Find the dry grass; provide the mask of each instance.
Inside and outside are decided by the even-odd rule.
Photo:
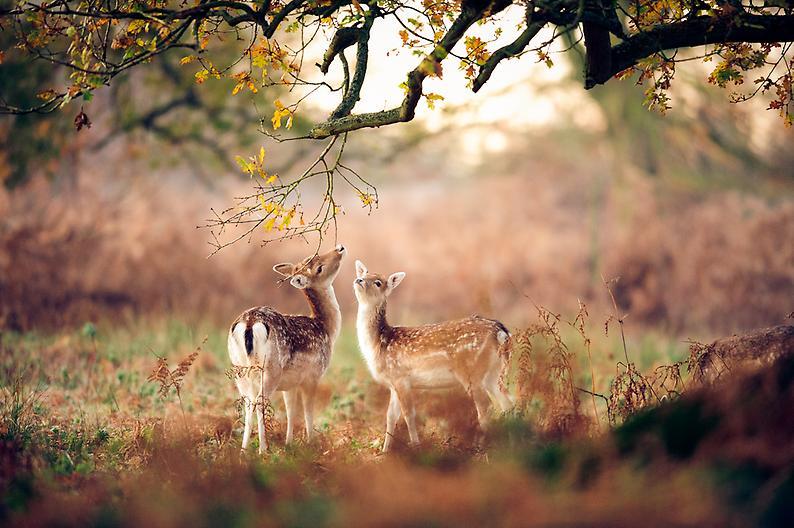
[[[265,457],[238,455],[241,423],[235,408],[235,389],[224,374],[223,328],[143,324],[131,335],[111,327],[50,336],[6,334],[2,337],[2,423],[0,427],[0,517],[12,525],[142,525],[174,526],[226,524],[236,526],[376,526],[488,524],[502,526],[592,525],[743,526],[748,523],[778,526],[791,509],[785,499],[792,482],[794,431],[785,416],[794,401],[794,363],[783,357],[773,370],[729,382],[718,391],[696,391],[658,407],[658,400],[627,414],[622,426],[595,428],[596,417],[587,413],[590,395],[579,391],[589,369],[581,334],[552,312],[539,308],[536,326],[517,334],[516,366],[509,380],[520,396],[518,411],[497,420],[484,440],[476,431],[475,410],[462,391],[434,394],[422,402],[424,444],[415,450],[405,447],[406,429],[398,425],[396,454],[384,457],[379,454],[387,392],[370,381],[346,330],[318,394],[318,440],[282,448],[284,423],[280,402],[274,406],[272,447]],[[591,340],[597,390],[625,391],[597,361],[610,353],[599,339]],[[574,321],[586,335],[597,325],[582,319],[583,309]],[[166,358],[186,358],[172,368]]]

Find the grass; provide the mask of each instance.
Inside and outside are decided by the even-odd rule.
[[[553,408],[544,400],[526,404],[523,412],[500,417],[484,438],[476,431],[474,407],[462,391],[429,394],[418,408],[423,444],[417,449],[406,448],[407,431],[398,425],[396,454],[384,457],[379,454],[388,392],[372,382],[358,353],[353,328],[344,328],[318,395],[315,442],[283,446],[284,415],[282,402],[276,401],[272,449],[262,457],[255,455],[256,440],[243,457],[238,453],[242,424],[235,404],[238,394],[226,374],[225,329],[208,324],[189,324],[176,320],[137,321],[127,325],[87,325],[53,334],[5,333],[0,336],[2,409],[0,433],[0,519],[13,524],[36,526],[58,521],[66,525],[228,525],[232,526],[415,525],[591,523],[629,526],[653,518],[661,523],[733,526],[769,517],[772,527],[782,507],[776,491],[791,485],[781,468],[748,464],[724,457],[696,458],[723,423],[698,404],[660,415],[644,411],[621,426],[559,436],[547,434],[539,414]],[[685,345],[650,333],[628,343],[630,357],[644,369],[684,358]],[[608,392],[623,352],[619,337],[594,336],[591,347],[596,391]],[[179,403],[172,387],[163,398],[156,383],[146,381],[161,356],[172,366],[198,349],[198,357],[185,374]],[[579,332],[560,324],[560,336],[572,352],[571,371],[576,386],[590,387],[590,370]],[[533,354],[542,354],[549,340],[536,334]],[[575,404],[586,417],[591,408],[586,398]]]

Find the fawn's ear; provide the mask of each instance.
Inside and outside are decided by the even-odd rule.
[[[307,277],[302,274],[298,274],[293,276],[290,280],[290,284],[294,287],[298,289],[305,289],[308,285],[309,282]]]
[[[356,272],[356,276],[357,278],[361,278],[365,276],[368,272],[368,271],[365,265],[360,260],[356,260],[355,264]]]
[[[287,277],[291,276],[294,271],[294,266],[290,263],[281,263],[274,266],[273,270],[283,276]]]
[[[396,272],[389,276],[387,280],[387,285],[386,294],[389,295],[402,281],[406,275],[404,272]]]

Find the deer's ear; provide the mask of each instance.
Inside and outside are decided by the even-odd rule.
[[[290,284],[294,287],[298,289],[304,289],[308,287],[309,282],[307,276],[300,274],[298,274],[293,276],[290,280]]]
[[[357,278],[361,278],[365,276],[368,272],[368,271],[365,265],[360,260],[356,260],[355,265]]]
[[[402,281],[406,275],[404,272],[396,272],[389,276],[387,280],[387,286],[386,295],[390,294]]]
[[[289,263],[281,263],[274,266],[273,270],[283,276],[287,277],[291,276],[294,270],[293,264]]]

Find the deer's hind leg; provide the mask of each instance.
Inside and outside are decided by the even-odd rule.
[[[514,406],[514,402],[506,387],[502,378],[502,373],[503,367],[500,359],[490,369],[483,382],[484,387],[491,397],[498,405],[503,413],[511,410]]]
[[[255,403],[255,407],[257,415],[259,442],[259,454],[262,454],[268,446],[266,437],[265,424],[268,408],[271,404],[273,395],[279,383],[281,371],[271,365],[265,364],[263,370],[261,377],[261,383]]]
[[[489,422],[489,418],[490,399],[485,389],[479,385],[471,386],[469,393],[473,400],[476,408],[478,421],[481,429],[484,430],[487,428]]]
[[[295,421],[297,418],[299,410],[298,407],[298,389],[290,389],[292,390],[283,391],[283,397],[285,405],[285,410],[287,418],[287,426],[285,443],[290,444],[293,439],[293,433]]]
[[[487,355],[489,347],[489,343],[485,342],[471,361],[461,362],[453,368],[453,372],[467,393],[472,399],[476,408],[478,422],[481,429],[485,430],[489,421],[489,410],[491,403],[488,393],[486,379],[487,379],[489,360]]]
[[[254,403],[255,394],[254,393],[253,385],[249,379],[245,378],[236,378],[235,383],[241,396],[243,402],[244,418],[244,425],[242,443],[240,448],[244,451],[247,447],[249,442],[253,419]]]

